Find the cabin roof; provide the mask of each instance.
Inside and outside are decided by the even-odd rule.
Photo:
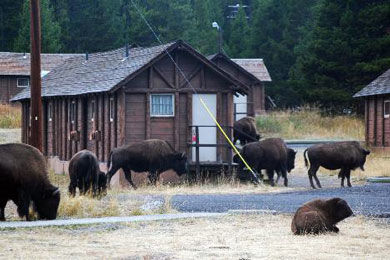
[[[3,52],[0,52],[0,75],[5,76],[30,76],[30,53]],[[52,70],[56,67],[61,64],[66,60],[70,58],[78,56],[82,56],[82,54],[41,54],[41,65],[42,71],[47,71],[47,72]]]
[[[362,97],[376,95],[390,94],[390,69],[387,70],[387,71],[382,74],[373,81],[370,83],[365,87],[354,95],[353,97]]]
[[[110,51],[90,54],[87,61],[85,55],[73,57],[68,59],[60,66],[56,68],[46,75],[42,80],[42,97],[59,96],[73,96],[85,94],[112,91],[120,87],[123,82],[135,75],[142,69],[153,63],[157,59],[164,56],[178,46],[189,51],[214,71],[237,87],[236,91],[247,90],[245,86],[240,82],[236,80],[229,74],[225,72],[210,61],[187,44],[180,40],[171,43],[150,47],[142,47],[130,48],[128,57],[126,57],[126,52],[125,47]],[[28,87],[12,98],[12,101],[16,101],[30,98],[30,89]]]
[[[226,55],[222,53],[217,53],[206,57],[210,60],[214,62],[218,59],[222,59],[239,69],[239,70],[253,79],[253,80],[258,81],[271,81],[271,78],[265,65],[263,61],[264,60],[259,58],[257,59],[232,59],[230,58]]]

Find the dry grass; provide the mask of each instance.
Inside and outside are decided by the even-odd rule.
[[[42,259],[65,258],[93,258],[159,259],[302,259],[387,259],[390,253],[390,225],[361,217],[354,217],[341,222],[338,226],[341,230],[339,234],[330,234],[315,236],[295,236],[290,232],[291,215],[234,215],[226,217],[207,219],[191,219],[176,221],[160,221],[144,223],[120,224],[107,224],[88,226],[77,226],[62,228],[44,228],[9,230],[2,231],[2,242],[0,246],[0,258],[38,258]]]
[[[286,139],[347,139],[364,140],[364,120],[354,116],[322,116],[320,109],[306,107],[299,111],[290,111],[292,110],[272,112],[265,115],[262,115],[256,118],[257,127],[260,133],[265,137],[280,137]]]
[[[0,128],[20,128],[21,126],[21,108],[17,106],[13,106],[4,104],[0,104]]]

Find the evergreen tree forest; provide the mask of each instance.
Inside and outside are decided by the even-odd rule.
[[[220,27],[223,38],[222,51],[231,58],[263,58],[273,81],[266,84],[267,92],[276,102],[279,107],[293,107],[305,104],[315,104],[322,107],[339,109],[356,106],[358,102],[351,96],[390,67],[390,0],[217,0],[40,0],[41,10],[42,52],[49,53],[77,53],[105,51],[123,46],[127,43],[138,46],[151,46],[159,43],[135,8],[134,3],[164,43],[181,38],[206,56],[218,52],[218,31],[210,25],[216,21]],[[29,52],[29,0],[0,0],[0,51]]]

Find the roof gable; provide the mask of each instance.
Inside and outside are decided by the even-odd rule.
[[[376,95],[390,94],[390,69],[389,69],[361,90],[354,95],[355,98],[360,97]]]
[[[125,56],[125,48],[100,53],[90,54],[87,61],[84,56],[71,58],[65,61],[63,65],[55,69],[42,79],[42,97],[59,96],[68,96],[113,91],[123,86],[128,82],[164,56],[175,48],[182,48],[188,51],[195,57],[222,77],[237,87],[234,90],[239,92],[246,91],[246,87],[241,83],[219,68],[214,64],[187,44],[179,40],[179,41],[157,46],[145,48],[141,47],[129,49],[129,57]],[[30,98],[30,89],[27,88],[13,98],[12,101]]]

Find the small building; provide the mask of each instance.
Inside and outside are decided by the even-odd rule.
[[[365,102],[365,136],[366,144],[374,148],[390,149],[390,69],[389,69],[353,96],[356,98],[364,98]]]
[[[62,161],[68,161],[78,150],[87,149],[95,152],[100,161],[107,161],[110,152],[113,148],[147,139],[156,138],[169,141],[177,151],[186,152],[190,161],[195,160],[195,149],[191,146],[197,125],[201,144],[215,144],[215,147],[200,147],[200,161],[222,162],[231,159],[231,153],[216,144],[224,142],[223,136],[218,132],[213,121],[202,106],[199,98],[202,98],[222,126],[233,126],[233,94],[247,94],[249,90],[243,83],[224,71],[183,41],[178,41],[154,47],[121,48],[116,50],[69,58],[61,66],[57,67],[42,79],[43,121],[43,144],[44,154],[52,158],[57,158]],[[26,88],[12,99],[22,103],[22,141],[29,144],[30,132],[30,89]],[[191,83],[193,89],[184,78],[182,72]],[[180,71],[174,66],[174,62],[179,65]],[[227,133],[231,137],[231,128]]]
[[[234,103],[235,121],[247,115],[254,116],[265,113],[265,90],[264,83],[272,80],[262,59],[231,59],[221,52],[207,57],[221,68],[248,87],[249,89],[248,95],[239,95],[234,96]]]
[[[24,53],[0,52],[0,103],[9,103],[10,99],[15,95],[25,88],[29,87],[30,73],[30,53]],[[67,59],[78,55],[80,54],[41,54],[41,71],[42,76],[46,75],[50,71],[57,66],[63,63]]]

